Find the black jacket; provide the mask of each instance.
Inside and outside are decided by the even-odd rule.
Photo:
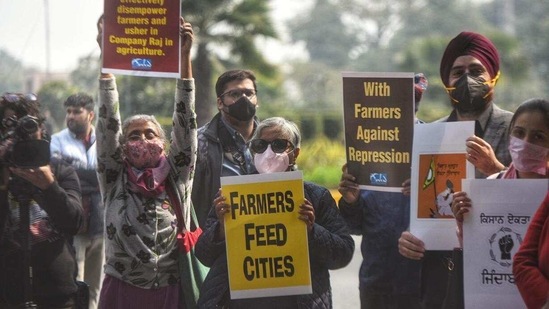
[[[329,270],[341,268],[345,266],[351,261],[354,250],[354,241],[351,237],[346,224],[341,216],[333,198],[327,189],[312,183],[304,182],[305,198],[311,202],[315,210],[315,223],[312,231],[309,235],[309,251],[313,294],[306,295],[297,295],[295,308],[332,308],[331,287],[329,277]],[[200,290],[200,297],[198,303],[199,308],[216,308],[217,305],[227,303],[229,296],[229,290],[225,242],[214,241],[219,227],[219,223],[213,210],[208,217],[204,230],[196,245],[196,255],[203,264],[211,268]],[[260,304],[262,308],[277,308],[276,297],[270,298],[258,298],[253,307]]]
[[[42,191],[30,185],[29,193],[39,206],[31,209],[31,226],[34,233],[31,251],[31,261],[33,269],[33,287],[34,301],[41,307],[53,306],[66,303],[77,290],[75,279],[77,268],[73,249],[71,245],[72,236],[76,234],[82,222],[82,213],[80,187],[77,174],[71,166],[56,159],[52,159],[51,165],[56,181],[48,188]],[[4,229],[1,233],[0,252],[0,298],[10,303],[21,303],[24,299],[23,287],[26,279],[22,274],[23,268],[23,251],[18,237],[20,230],[14,227],[14,219],[18,218],[19,213],[17,204],[12,198],[6,198],[6,194],[2,194],[0,210],[4,212],[5,224]],[[5,213],[10,207],[12,212]]]

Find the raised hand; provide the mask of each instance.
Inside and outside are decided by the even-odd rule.
[[[473,164],[476,168],[484,174],[488,176],[495,173],[500,172],[505,166],[499,162],[490,144],[489,144],[481,138],[476,136],[470,136],[466,141],[467,160]]]
[[[355,177],[347,172],[347,164],[344,164],[342,168],[342,175],[341,180],[339,184],[338,191],[341,193],[343,200],[349,204],[354,204],[358,199],[360,195],[360,191],[359,186],[355,181]]]

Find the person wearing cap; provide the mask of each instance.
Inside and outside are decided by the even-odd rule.
[[[348,173],[345,164],[342,169],[343,172],[338,190],[343,195],[339,202],[339,208],[342,216],[353,234],[362,236],[361,249],[363,259],[359,273],[359,285],[361,308],[385,308],[390,309],[407,308],[411,309],[420,308],[419,295],[420,269],[421,265],[419,261],[408,259],[400,255],[395,244],[402,232],[406,230],[409,224],[410,208],[410,196],[402,193],[360,190],[354,176]],[[422,95],[428,84],[427,78],[421,72],[415,75],[415,112],[417,112]],[[415,123],[424,123],[416,118]]]
[[[440,75],[450,99],[453,109],[449,116],[438,120],[439,122],[462,121],[475,121],[475,135],[470,137],[465,141],[467,160],[475,166],[475,178],[483,178],[502,170],[511,163],[511,157],[508,150],[508,131],[513,114],[498,107],[494,103],[495,86],[500,76],[498,51],[493,43],[483,35],[472,32],[462,32],[449,42],[443,55],[440,66]],[[448,294],[447,288],[451,269],[456,269],[453,275],[463,279],[462,267],[458,272],[458,261],[453,261],[452,251],[432,251],[426,250],[424,242],[405,230],[398,241],[399,252],[405,257],[416,260],[422,260],[421,287],[421,300],[423,308],[463,308],[463,287]]]

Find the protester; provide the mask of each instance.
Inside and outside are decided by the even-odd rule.
[[[342,215],[350,229],[352,234],[362,235],[361,250],[363,259],[359,274],[359,284],[361,308],[420,308],[419,301],[419,286],[420,262],[404,258],[398,253],[398,249],[395,245],[401,233],[408,228],[410,212],[410,197],[400,193],[360,190],[354,176],[348,173],[345,164],[338,190],[343,195],[339,202],[339,207]],[[417,113],[422,95],[427,88],[428,82],[426,78],[421,72],[415,75],[415,113]],[[422,123],[422,121],[416,118],[415,123]]]
[[[309,182],[304,182],[305,202],[300,206],[299,218],[307,224],[311,280],[313,293],[308,295],[285,296],[230,300],[227,267],[226,247],[224,236],[224,216],[229,213],[229,208],[221,193],[215,198],[206,223],[205,229],[196,246],[196,254],[203,263],[211,268],[200,292],[199,307],[204,308],[254,308],[332,308],[332,297],[328,270],[344,267],[350,262],[354,249],[354,243],[331,195],[327,189]],[[301,135],[295,124],[279,117],[274,117],[262,121],[258,126],[250,142],[250,146],[257,169],[260,173],[282,172],[296,170],[296,160],[300,152]]]
[[[180,292],[180,273],[178,267],[178,225],[184,224],[186,230],[190,230],[190,193],[196,156],[196,117],[194,109],[195,92],[190,57],[193,35],[192,25],[181,20],[181,79],[177,79],[173,117],[173,127],[168,155],[165,151],[166,138],[161,126],[152,115],[133,115],[120,124],[118,93],[114,77],[110,74],[102,74],[100,79],[99,116],[97,127],[97,144],[99,181],[105,204],[106,254],[105,275],[99,301],[99,308],[182,308],[185,295]],[[176,213],[175,204],[180,204],[182,212]]]
[[[541,99],[530,99],[521,104],[517,109],[511,121],[510,138],[509,148],[512,158],[512,162],[507,170],[490,176],[489,178],[514,179],[526,179],[549,178],[549,101]],[[457,222],[458,230],[458,236],[461,246],[463,242],[462,230],[464,217],[469,211],[470,207],[474,207],[473,202],[468,196],[466,192],[455,192],[452,205],[452,209]],[[541,294],[541,290],[531,291],[529,294],[541,301],[540,305],[545,302],[549,289],[544,289]],[[529,245],[535,247],[536,253],[538,248],[538,243]],[[542,226],[544,222],[540,222],[538,228]],[[541,306],[529,307],[530,308],[540,308]]]
[[[443,55],[440,66],[440,76],[449,95],[453,110],[449,116],[438,121],[475,121],[475,135],[466,139],[467,160],[476,167],[476,178],[482,178],[502,170],[511,162],[508,146],[507,134],[512,114],[497,107],[493,102],[495,91],[495,86],[500,75],[498,51],[492,42],[484,36],[474,32],[462,32],[449,42]],[[422,241],[406,230],[399,239],[398,244],[400,253],[409,258],[418,260],[422,258],[421,289],[422,308],[459,308],[463,306],[463,299],[455,295],[447,295],[447,284],[452,262],[452,251],[427,251]]]
[[[513,264],[513,273],[516,284],[524,301],[528,308],[546,308],[549,304],[549,242],[548,238],[549,234],[549,190],[547,195],[534,216],[528,228],[525,238],[520,247],[519,251],[515,254]]]
[[[512,158],[512,162],[506,170],[488,177],[491,178],[514,179],[526,179],[549,178],[549,101],[542,99],[531,99],[522,103],[517,109],[511,121],[510,128],[510,136],[509,149]],[[468,213],[472,203],[466,192],[455,192],[452,204],[452,210],[458,224],[458,236],[461,245],[462,239],[462,233],[461,229],[463,221],[463,216]]]
[[[66,122],[67,128],[53,135],[50,147],[52,156],[61,158],[70,163],[75,169],[79,177],[82,194],[82,203],[84,214],[83,226],[74,238],[74,244],[78,266],[78,273],[77,280],[86,282],[89,287],[89,309],[96,309],[101,284],[102,270],[104,259],[104,243],[103,239],[104,227],[104,209],[100,193],[96,170],[97,169],[96,142],[95,130],[92,124],[95,117],[93,98],[85,93],[78,93],[68,97],[63,104],[66,110]]]
[[[31,305],[41,308],[74,308],[76,300],[77,285],[75,279],[77,266],[71,245],[72,236],[76,234],[82,222],[82,212],[80,190],[78,177],[73,168],[62,161],[54,158],[49,162],[49,146],[43,117],[40,110],[40,105],[35,95],[31,94],[6,93],[0,99],[1,136],[0,143],[0,308],[32,308]],[[25,235],[28,235],[29,253],[26,247]],[[32,162],[18,161],[23,158],[32,158]],[[30,261],[26,260],[26,253],[30,254]],[[32,274],[31,282],[26,270]],[[30,165],[24,167],[19,164]]]
[[[197,161],[192,195],[192,199],[200,225],[203,226],[211,206],[211,203],[220,187],[220,177],[252,174],[256,172],[247,143],[253,134],[258,121],[255,115],[258,104],[256,78],[253,72],[248,70],[230,70],[218,77],[215,88],[217,96],[217,106],[218,112],[210,121],[198,130],[198,149],[199,155]]]
[[[508,166],[511,160],[508,150],[508,143],[507,134],[512,113],[501,109],[493,102],[495,94],[495,86],[500,76],[499,63],[499,54],[494,44],[487,38],[477,33],[469,32],[463,32],[450,41],[442,57],[440,68],[440,75],[448,93],[452,104],[453,110],[449,116],[439,120],[444,122],[475,120],[475,135],[467,139],[467,160],[476,167],[476,178],[482,178],[498,172]]]
[[[534,216],[519,250],[514,257],[513,272],[517,286],[526,305],[531,308],[549,307],[549,248],[547,239],[549,222],[548,218],[549,210],[549,193]],[[545,154],[546,163],[545,170],[545,178],[549,178],[549,103],[545,100],[533,100],[520,106],[514,114],[523,113],[530,114],[531,118],[527,120],[517,117],[516,123],[522,127],[517,129],[516,134],[528,142],[514,146],[512,142],[511,147],[521,156],[520,163],[514,166],[518,179],[528,175],[538,177],[543,174],[542,163],[539,159]],[[537,124],[532,124],[527,121],[532,121]],[[509,174],[513,172],[510,167]],[[514,163],[514,154],[512,153]]]

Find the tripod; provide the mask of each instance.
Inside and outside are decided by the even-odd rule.
[[[10,182],[10,190],[14,195],[19,203],[20,229],[21,231],[21,246],[23,250],[23,262],[22,273],[24,280],[24,301],[20,308],[38,308],[33,299],[33,274],[31,260],[31,251],[32,253],[30,235],[30,204],[31,198],[34,188],[30,183],[18,177],[14,176]]]

